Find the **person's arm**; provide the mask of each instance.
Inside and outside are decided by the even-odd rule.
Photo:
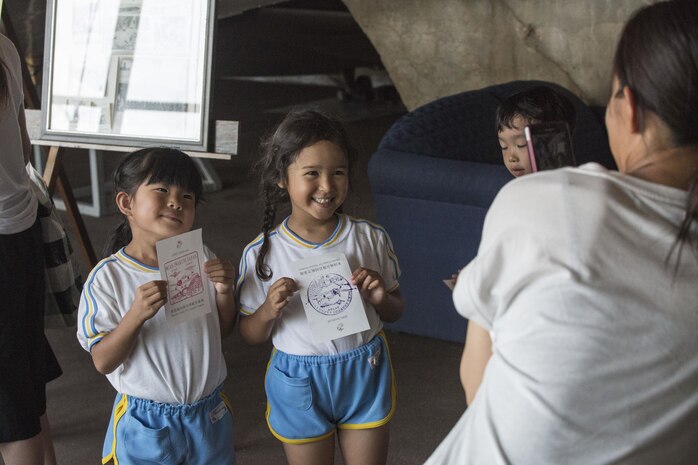
[[[273,283],[268,292],[264,302],[252,315],[242,315],[240,321],[240,332],[244,340],[249,344],[260,344],[267,341],[270,337],[275,323],[283,314],[283,309],[288,305],[288,300],[298,289],[294,280],[290,278],[284,277]]]
[[[111,373],[127,359],[134,346],[143,324],[152,317],[164,306],[167,296],[167,281],[151,281],[141,286],[137,289],[133,304],[116,327],[91,348],[91,354],[96,370],[105,375]]]
[[[352,272],[352,281],[358,288],[363,298],[373,305],[382,321],[389,322],[395,322],[402,316],[404,309],[404,300],[400,292],[397,288],[390,292],[386,290],[385,283],[379,272],[361,267]]]
[[[24,106],[20,106],[18,117],[18,122],[20,130],[22,142],[24,162],[25,164],[29,163],[30,159],[31,151],[31,142],[28,133],[26,125],[26,119],[24,110]]]
[[[468,324],[465,344],[460,366],[460,376],[462,385],[465,392],[467,406],[472,403],[482,381],[486,366],[492,354],[492,343],[489,332],[471,320]]]
[[[208,276],[209,280],[213,282],[216,292],[216,305],[218,313],[220,325],[220,329],[222,337],[226,337],[233,331],[237,317],[237,310],[234,295],[234,289],[233,285],[236,273],[232,264],[229,260],[217,259],[213,259],[205,262],[205,270]]]

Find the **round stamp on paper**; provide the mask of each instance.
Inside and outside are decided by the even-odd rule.
[[[318,277],[309,284],[307,291],[307,299],[309,304],[318,312],[324,315],[336,315],[347,309],[352,299],[352,287],[348,280],[340,275],[332,273],[328,273]]]

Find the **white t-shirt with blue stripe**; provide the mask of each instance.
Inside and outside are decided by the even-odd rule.
[[[225,379],[227,370],[222,351],[219,319],[215,304],[215,287],[206,279],[214,308],[205,316],[177,324],[172,324],[167,321],[164,308],[144,324],[128,359],[113,372],[106,376],[117,392],[158,402],[177,404],[192,403],[211,394]],[[161,279],[159,269],[147,266],[130,257],[122,250],[102,260],[91,272],[86,281],[79,305],[77,336],[81,345],[88,351],[118,325],[132,305],[138,287],[148,282]],[[213,255],[206,249],[207,259]]]
[[[256,263],[262,240],[261,234],[245,248],[241,260],[237,287],[242,315],[251,315],[264,303],[268,291],[272,284],[282,277],[293,277],[291,263],[306,258],[331,253],[344,253],[352,271],[360,267],[371,269],[380,273],[388,291],[397,290],[400,271],[390,238],[383,228],[366,220],[356,219],[346,215],[339,215],[338,227],[324,242],[317,244],[306,241],[295,234],[287,227],[288,218],[271,231],[269,237],[271,247],[264,261],[271,268],[273,275],[269,281],[263,281],[256,276]],[[365,344],[382,330],[382,322],[372,305],[364,301],[370,328],[366,331],[331,341],[319,343],[314,340],[298,294],[290,299],[282,317],[275,324],[272,334],[273,343],[276,348],[286,353],[298,355],[332,355],[348,351]]]

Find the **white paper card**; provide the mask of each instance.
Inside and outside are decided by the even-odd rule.
[[[165,306],[166,316],[170,323],[181,323],[210,313],[212,308],[209,294],[205,281],[204,264],[205,260],[202,237],[201,228],[157,242],[156,247],[161,278],[167,282],[168,296]]]
[[[314,338],[319,342],[325,342],[367,330],[370,328],[363,303],[357,287],[351,283],[351,270],[344,254],[328,254],[305,259],[292,263],[294,277],[299,289],[299,294]]]

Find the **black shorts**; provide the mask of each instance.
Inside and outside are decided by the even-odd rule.
[[[40,417],[46,411],[46,382],[61,375],[61,370],[44,334],[44,302],[45,290],[43,244],[38,218],[32,228],[16,234],[0,235],[0,443],[12,442],[31,438],[40,432]]]

